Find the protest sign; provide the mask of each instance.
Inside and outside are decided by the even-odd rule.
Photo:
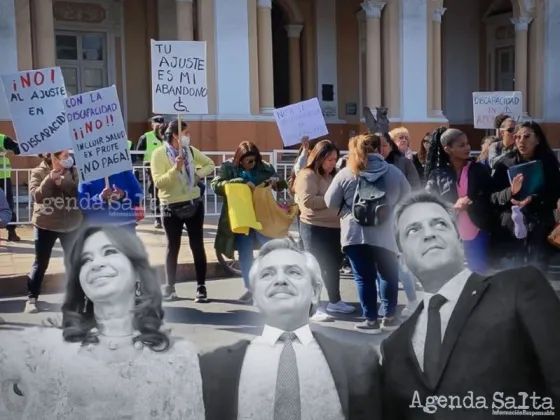
[[[510,115],[514,120],[521,120],[523,113],[523,109],[522,92],[518,91],[504,92],[473,92],[474,127],[478,129],[494,129],[494,120],[497,115],[502,114]]]
[[[208,96],[206,66],[206,43],[197,41],[159,41],[151,40],[152,97],[153,113],[176,115],[187,114],[208,114]]]
[[[54,67],[2,75],[2,82],[9,107],[13,125],[22,155],[31,155],[41,153],[55,152],[71,148],[71,141],[64,111],[63,100],[67,96],[61,71],[59,67]]]
[[[274,110],[274,116],[285,147],[300,144],[302,137],[307,136],[311,140],[328,134],[328,130],[317,98],[311,99]]]
[[[127,136],[115,85],[105,88],[81,94],[67,98],[64,102],[70,133],[74,144],[73,150],[81,181],[86,182],[97,180],[128,170],[133,170],[127,144]]]

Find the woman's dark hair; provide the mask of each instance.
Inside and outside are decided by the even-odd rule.
[[[513,119],[510,115],[506,114],[500,114],[496,116],[494,120],[494,127],[495,129],[499,129],[506,120],[513,120]]]
[[[140,294],[136,299],[133,317],[133,328],[141,334],[132,339],[134,343],[139,341],[155,351],[166,351],[170,345],[169,337],[162,329],[164,312],[162,306],[162,298],[159,281],[155,270],[151,267],[146,249],[138,237],[120,228],[113,226],[89,226],[79,232],[73,247],[66,259],[67,281],[66,292],[62,310],[62,319],[63,339],[68,342],[79,342],[83,345],[100,343],[97,334],[91,330],[97,326],[94,314],[94,303],[87,300],[79,279],[83,263],[82,254],[85,242],[89,237],[98,232],[103,232],[114,246],[129,259],[138,277]]]
[[[37,155],[42,159],[42,161],[45,163],[50,166],[52,166],[52,158],[53,156],[58,159],[59,157],[63,152],[64,151],[60,151],[56,152],[51,152]]]
[[[160,138],[165,140],[166,142],[171,143],[173,139],[173,135],[178,136],[180,131],[182,131],[188,128],[188,124],[184,121],[181,120],[181,130],[179,130],[179,120],[172,120],[171,122],[163,123],[160,126],[158,132]]]
[[[336,152],[337,160],[338,160],[340,156],[340,151],[331,141],[327,140],[322,140],[316,144],[310,153],[304,170],[310,170],[320,175],[325,175],[322,166],[325,160],[331,152]],[[336,175],[336,166],[329,175]]]
[[[236,167],[240,166],[243,159],[249,156],[254,156],[256,160],[256,166],[259,166],[262,162],[262,157],[260,152],[258,148],[254,143],[248,141],[244,141],[240,144],[236,150],[233,158],[233,162]]]
[[[427,154],[425,172],[425,179],[428,180],[432,172],[437,169],[450,167],[450,161],[448,155],[443,148],[451,146],[456,139],[465,134],[461,131],[453,128],[448,128],[443,126],[436,129],[431,133],[430,146]]]
[[[542,128],[537,122],[533,121],[527,121],[520,123],[517,127],[517,131],[523,128],[527,128],[532,129],[538,139],[538,143],[535,149],[533,159],[538,160],[543,159],[547,159],[553,156],[556,160],[556,155],[550,146]]]
[[[377,136],[381,138],[382,137],[386,140],[389,145],[391,149],[391,151],[387,157],[384,159],[389,163],[393,163],[396,157],[399,156],[404,156],[404,155],[399,149],[395,142],[393,140],[388,132],[384,132],[382,133],[376,133]]]
[[[423,164],[426,160],[428,151],[427,150],[424,146],[423,144],[426,137],[428,137],[428,144],[430,141],[431,132],[427,132],[423,138],[421,139],[420,148],[417,154],[417,155],[419,162]]]

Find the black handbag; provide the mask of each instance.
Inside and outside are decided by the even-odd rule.
[[[189,219],[195,215],[199,209],[199,207],[202,203],[202,200],[190,200],[190,201],[178,203],[175,203],[167,205],[167,209],[176,217],[182,220],[186,220]]]

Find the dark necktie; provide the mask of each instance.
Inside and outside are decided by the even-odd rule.
[[[301,420],[301,407],[299,377],[295,351],[292,344],[297,338],[296,334],[292,332],[284,332],[278,340],[285,343],[280,357],[277,376],[274,412],[274,420]]]
[[[424,373],[429,383],[433,387],[435,387],[439,368],[439,363],[442,340],[441,322],[440,309],[447,300],[446,298],[440,295],[436,294],[429,300],[428,310],[427,331],[424,352]]]

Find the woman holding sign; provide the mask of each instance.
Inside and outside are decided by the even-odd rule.
[[[203,242],[204,204],[199,185],[200,181],[213,172],[215,166],[213,161],[197,149],[191,146],[188,125],[184,122],[180,123],[181,127],[179,131],[179,121],[175,120],[160,127],[161,134],[165,141],[163,147],[158,148],[153,151],[150,164],[152,176],[156,187],[162,208],[163,225],[167,239],[166,274],[166,284],[163,290],[164,299],[169,300],[177,298],[175,289],[178,255],[180,250],[183,227],[186,227],[193,256],[197,280],[196,302],[207,302],[207,291],[205,285],[207,266],[207,259]]]
[[[515,137],[515,149],[507,154],[495,164],[493,177],[495,192],[492,199],[500,214],[502,228],[499,243],[500,250],[510,257],[510,262],[516,265],[532,264],[546,273],[551,255],[551,248],[546,239],[555,225],[554,214],[560,194],[560,172],[557,158],[549,145],[540,125],[533,121],[527,121],[517,127]]]

